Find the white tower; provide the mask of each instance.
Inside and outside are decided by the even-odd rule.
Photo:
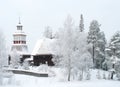
[[[26,35],[22,30],[23,27],[19,19],[19,22],[17,26],[17,30],[13,35],[13,44],[11,50],[11,51],[16,50],[19,52],[23,52],[23,53],[28,51],[28,49],[26,43]]]

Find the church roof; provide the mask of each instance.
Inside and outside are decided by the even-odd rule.
[[[12,35],[26,35],[25,32],[23,32],[18,30]]]
[[[14,50],[18,50],[16,51],[20,53],[18,54],[28,54],[28,49],[26,44],[12,44],[12,46],[11,50],[13,51]]]
[[[36,44],[32,52],[32,55],[40,55],[49,54],[53,54],[51,46],[54,41],[54,39],[44,38],[40,39],[39,39]]]

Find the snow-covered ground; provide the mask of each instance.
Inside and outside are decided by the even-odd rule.
[[[92,80],[88,81],[77,81],[67,82],[63,82],[55,81],[57,80],[53,77],[43,78],[42,76],[41,78],[29,76],[21,75],[15,75],[14,79],[16,79],[16,83],[12,85],[5,85],[0,87],[120,87],[120,82],[118,81],[103,80],[94,80],[90,81]]]
[[[97,78],[95,77],[96,75],[95,73],[98,71],[94,70],[92,72],[92,76],[91,80],[75,81],[68,82],[66,81],[62,81],[58,80],[60,76],[58,76],[58,73],[57,74],[57,76],[53,77],[36,77],[32,76],[20,75],[14,75],[12,79],[11,78],[12,83],[11,81],[12,84],[9,85],[7,84],[2,85],[4,86],[0,86],[1,87],[120,87],[120,81],[110,80],[99,79],[99,80],[94,78]],[[55,71],[57,72],[57,70]]]

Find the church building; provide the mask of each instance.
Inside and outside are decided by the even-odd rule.
[[[47,38],[43,38],[43,37],[37,41],[37,42],[31,54],[28,53],[28,48],[27,44],[26,37],[27,36],[23,30],[23,27],[20,21],[19,19],[19,22],[17,26],[17,30],[13,35],[13,40],[11,48],[11,51],[8,62],[9,66],[11,64],[12,58],[14,54],[14,52],[18,52],[16,53],[20,55],[20,63],[22,64],[24,61],[25,60],[29,62],[30,64],[31,65],[38,66],[42,64],[46,64],[50,66],[53,66],[54,64],[52,60],[54,54],[53,53],[51,47],[52,43],[54,43],[54,39]]]
[[[47,38],[42,37],[42,38],[38,40],[33,50],[31,55],[33,59],[34,66],[38,66],[42,64],[47,64],[49,66],[53,66],[54,64],[52,60],[54,54],[53,53],[51,46],[54,42],[56,40]]]
[[[12,51],[15,49],[20,52],[28,52],[28,48],[26,44],[26,34],[24,33],[22,28],[24,27],[22,25],[20,21],[17,26],[17,30],[13,35],[13,42],[11,50]]]
[[[13,40],[11,48],[11,52],[13,52],[15,49],[17,52],[21,57],[20,59],[22,63],[24,60],[24,59],[29,58],[30,58],[30,54],[28,54],[28,47],[26,41],[26,36],[27,36],[23,30],[23,27],[19,19],[19,22],[17,26],[17,30],[13,35]],[[9,63],[10,65],[11,57],[11,56],[9,56]]]

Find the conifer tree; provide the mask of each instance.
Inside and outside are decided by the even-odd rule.
[[[91,43],[92,45],[91,52],[93,60],[94,68],[102,68],[102,63],[104,62],[105,58],[105,49],[106,41],[104,32],[102,32],[100,31],[100,27],[99,23],[95,20],[93,20],[90,25],[88,35],[88,43]]]
[[[114,74],[116,71],[118,78],[120,73],[119,67],[120,65],[120,32],[119,31],[115,33],[112,37],[109,43],[108,48],[110,50],[107,50],[107,56],[106,60],[108,60],[106,62],[109,70],[111,73],[111,74],[110,78],[113,79],[114,75]]]
[[[98,35],[100,31],[100,27],[99,29],[100,26],[98,22],[96,21],[98,20],[93,20],[90,24],[88,35],[88,43],[91,43],[92,45],[92,53],[93,63],[95,67],[95,49],[96,47],[95,48],[97,40],[98,39]]]
[[[84,21],[82,13],[80,17],[80,22],[79,26],[80,32],[83,32],[84,30]]]
[[[105,60],[105,52],[106,40],[104,32],[100,32],[98,35],[98,38],[96,43],[95,56],[95,67],[99,69],[100,68],[102,68],[102,65]]]

